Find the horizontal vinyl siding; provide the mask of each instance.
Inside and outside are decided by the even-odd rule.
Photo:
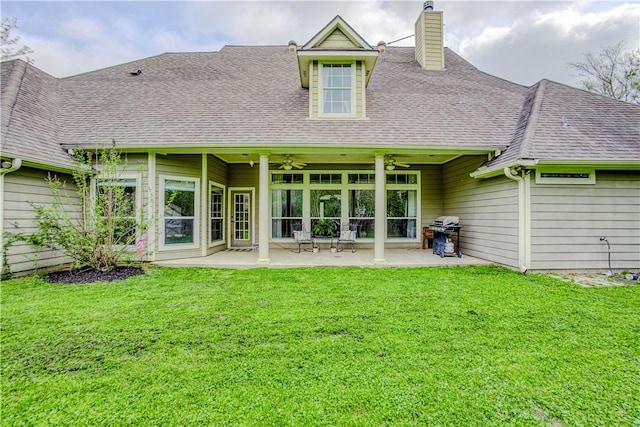
[[[363,65],[361,61],[357,61],[356,66],[356,70],[355,74],[356,78],[355,85],[355,100],[356,118],[364,118],[365,89],[365,84],[363,77]]]
[[[424,14],[421,13],[415,25],[415,58],[424,68],[424,35],[425,27],[424,18]]]
[[[218,158],[213,156],[209,155],[207,160],[208,172],[208,180],[221,184],[226,186],[227,184],[228,168],[229,169],[228,165]],[[258,162],[255,164],[259,166]]]
[[[460,248],[462,253],[514,267],[518,266],[518,192],[517,183],[505,177],[499,177],[487,179],[474,179],[468,175],[483,163],[484,157],[467,156],[445,164],[443,174],[444,206],[443,215],[459,216],[462,227],[460,234],[461,241]]]
[[[442,172],[442,166],[439,165],[435,166],[425,166],[420,168],[421,172],[421,225],[424,227],[429,225],[438,217],[443,215],[444,210]]]
[[[429,15],[429,19],[425,19],[425,32],[427,36],[425,40],[425,57],[426,63],[430,67],[438,69],[442,69],[443,46],[442,33],[442,20],[441,22],[442,15],[440,14]]]
[[[11,233],[32,233],[38,231],[38,226],[33,208],[30,203],[42,206],[49,206],[54,200],[46,179],[48,172],[29,168],[23,168],[4,176],[4,232]],[[38,252],[28,244],[17,242],[8,249],[8,266],[12,273],[24,273],[38,269],[43,269],[74,261],[59,252],[45,249]],[[65,187],[68,203],[65,203],[65,207],[70,215],[76,215],[79,211],[79,203],[72,177],[64,174],[56,174],[62,182],[66,182]]]
[[[640,172],[618,172],[596,171],[596,185],[537,185],[532,182],[531,197],[531,243],[532,269],[554,269],[571,270],[608,269],[607,252],[607,243],[599,241],[600,237],[606,237],[611,245],[611,262],[614,269],[640,269]]]
[[[199,180],[201,186],[209,183],[202,183],[201,177],[202,173],[202,156],[198,154],[196,155],[157,155],[156,166],[156,183],[157,193],[156,198],[158,205],[156,212],[158,221],[157,238],[158,249],[162,241],[163,225],[162,220],[163,216],[162,195],[162,183],[160,177],[170,175],[168,176],[195,178]],[[192,249],[176,248],[175,250],[167,249],[157,250],[154,258],[159,261],[167,259],[201,257],[201,252],[200,245],[207,243],[200,241],[198,247]],[[200,216],[200,207],[196,207],[196,211],[198,226],[199,228],[203,222]],[[200,203],[207,203],[207,200],[200,200]],[[200,237],[200,228],[197,234]]]
[[[319,91],[320,86],[319,81],[319,66],[317,61],[313,61],[312,70],[310,78],[310,117],[316,120],[319,116],[320,107],[319,105],[320,95]]]
[[[339,29],[335,29],[318,47],[327,48],[352,48],[355,46],[351,40]]]

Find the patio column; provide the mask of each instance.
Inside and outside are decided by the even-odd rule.
[[[375,227],[374,250],[374,264],[382,264],[386,263],[385,256],[385,241],[386,225],[385,180],[385,175],[384,154],[376,154],[375,159]]]
[[[258,235],[259,253],[257,264],[270,264],[269,253],[269,221],[270,217],[269,200],[269,154],[260,154],[259,177],[259,231]]]

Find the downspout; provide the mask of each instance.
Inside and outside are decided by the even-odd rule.
[[[0,249],[2,252],[0,255],[0,277],[3,277],[5,272],[4,257],[4,197],[5,189],[4,176],[19,169],[22,164],[22,160],[18,158],[15,158],[11,160],[10,166],[8,161],[2,161],[0,165]]]
[[[506,177],[518,183],[518,260],[519,268],[522,273],[526,273],[530,266],[530,196],[529,185],[530,181],[528,175],[522,174],[523,176],[520,175],[520,170],[512,169],[507,166],[503,170]]]

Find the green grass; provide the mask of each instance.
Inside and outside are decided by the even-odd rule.
[[[37,278],[15,279],[1,284],[2,425],[247,425],[349,425],[440,425],[463,426],[514,425],[591,426],[640,425],[640,286],[585,288],[543,276],[525,276],[505,269],[487,267],[394,269],[368,268],[252,269],[248,270],[151,268],[148,274],[119,282],[81,285],[51,285]]]

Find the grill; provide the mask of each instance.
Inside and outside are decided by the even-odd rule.
[[[459,218],[455,216],[442,216],[437,218],[434,222],[430,224],[429,229],[434,232],[433,245],[433,253],[441,256],[439,257],[452,256],[462,257],[459,246],[460,239],[459,236],[460,229],[462,228],[459,224]],[[456,239],[454,243],[451,237],[455,235]]]

